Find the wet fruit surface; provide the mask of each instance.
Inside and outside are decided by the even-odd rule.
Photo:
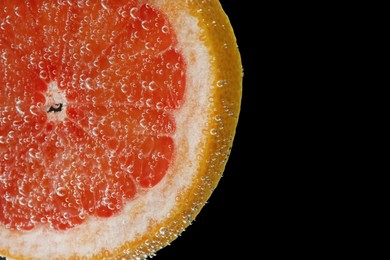
[[[157,185],[165,175],[175,152],[172,136],[175,132],[175,123],[172,112],[182,106],[185,84],[185,66],[182,56],[176,48],[176,38],[166,16],[148,4],[139,4],[135,1],[112,1],[112,4],[102,2],[42,1],[27,1],[18,5],[16,1],[8,1],[1,4],[0,23],[0,204],[0,222],[8,229],[29,230],[38,225],[45,225],[55,229],[66,229],[82,223],[89,215],[108,217],[120,211],[124,204]]]

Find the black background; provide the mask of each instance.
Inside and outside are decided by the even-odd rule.
[[[257,187],[258,191],[252,189],[259,173],[257,169],[251,168],[249,153],[245,150],[254,146],[254,140],[250,140],[254,127],[250,120],[256,112],[254,105],[255,72],[253,63],[250,61],[255,59],[256,51],[252,46],[253,41],[245,31],[249,28],[254,29],[254,24],[250,22],[248,1],[232,0],[220,0],[222,5],[230,20],[236,35],[237,41],[241,55],[244,71],[242,104],[238,127],[231,154],[221,181],[208,202],[196,219],[179,238],[173,241],[171,245],[159,251],[153,259],[157,260],[194,259],[210,260],[215,259],[255,259],[260,246],[253,247],[257,242],[259,234],[260,217],[257,212],[260,208],[259,202],[254,200],[254,196],[262,187]]]

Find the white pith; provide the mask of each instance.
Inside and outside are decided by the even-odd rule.
[[[176,33],[181,50],[187,65],[187,84],[185,98],[182,108],[174,113],[177,127],[174,138],[177,154],[167,175],[156,187],[127,204],[119,215],[108,218],[101,218],[91,217],[79,226],[65,231],[54,231],[44,227],[40,227],[28,232],[17,232],[8,230],[0,226],[0,247],[8,249],[10,255],[18,256],[23,255],[43,259],[52,259],[54,254],[66,257],[77,255],[90,257],[104,249],[112,250],[121,246],[125,241],[132,241],[146,232],[151,222],[162,222],[176,205],[176,197],[182,190],[191,185],[198,166],[197,159],[199,144],[202,139],[204,129],[208,118],[200,115],[207,113],[209,91],[213,81],[209,73],[210,59],[207,49],[199,38],[201,30],[198,26],[197,18],[191,17],[183,9],[182,13],[175,13],[176,18],[170,21]],[[170,9],[165,11],[164,6],[169,0],[153,1],[153,5],[158,7],[170,17]],[[57,100],[63,97],[59,94],[55,94]],[[66,113],[56,113],[60,116]]]

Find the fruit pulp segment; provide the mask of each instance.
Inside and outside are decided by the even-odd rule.
[[[125,203],[158,184],[165,175],[174,156],[175,148],[172,137],[176,129],[173,112],[182,106],[185,84],[185,65],[182,55],[177,49],[176,37],[167,19],[163,13],[142,1],[26,1],[22,4],[15,1],[5,1],[0,4],[0,71],[0,204],[0,222],[8,229],[29,230],[38,225],[47,225],[55,229],[66,229],[82,223],[90,215],[108,217],[119,212]]]

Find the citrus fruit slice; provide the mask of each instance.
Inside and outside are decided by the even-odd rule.
[[[240,59],[231,25],[217,0],[191,1],[145,0],[107,1],[26,0],[22,3],[17,1],[2,1],[0,11],[0,206],[0,254],[11,258],[66,259],[91,259],[111,258],[142,259],[151,255],[174,240],[194,219],[219,181],[231,148],[239,113],[242,76]]]

